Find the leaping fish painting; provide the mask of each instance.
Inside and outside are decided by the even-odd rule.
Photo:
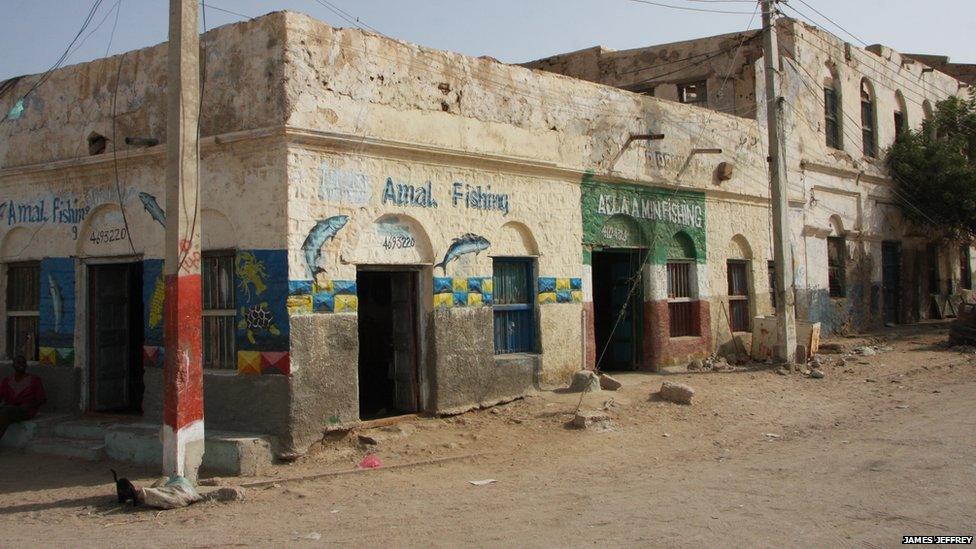
[[[305,256],[306,266],[310,278],[314,278],[317,273],[324,270],[321,264],[322,248],[327,241],[334,238],[341,229],[348,223],[349,217],[345,215],[337,215],[317,222],[309,232],[302,245],[302,249]]]
[[[48,274],[47,279],[49,292],[51,297],[52,303],[54,322],[54,331],[59,334],[63,315],[63,298],[60,287],[54,277],[50,274]]]
[[[482,236],[471,233],[467,233],[453,240],[446,253],[442,262],[435,264],[435,268],[440,267],[446,276],[446,267],[451,261],[456,260],[462,256],[473,253],[477,254],[489,248],[491,243]]]
[[[165,213],[159,205],[155,196],[145,192],[139,192],[138,196],[145,209],[155,221],[165,228]]]

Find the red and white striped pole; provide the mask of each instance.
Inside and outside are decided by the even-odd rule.
[[[168,476],[181,475],[195,482],[204,451],[202,355],[202,289],[200,269],[200,219],[198,170],[199,64],[199,42],[197,22],[197,0],[170,0],[167,97],[168,102],[165,246],[164,280],[165,286],[164,422],[161,435],[163,446],[163,473]]]

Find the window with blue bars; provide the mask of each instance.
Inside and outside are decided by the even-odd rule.
[[[536,334],[534,316],[535,290],[532,259],[524,258],[496,258],[493,262],[493,311],[494,319],[493,326],[495,354],[536,352],[535,338]]]

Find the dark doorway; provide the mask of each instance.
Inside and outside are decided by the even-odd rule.
[[[357,275],[359,338],[359,389],[360,419],[366,420],[417,412],[419,408],[417,305],[418,271],[360,270]]]
[[[900,303],[900,278],[901,248],[899,242],[882,242],[882,281],[883,303],[883,320],[886,325],[895,325],[898,321],[898,314]]]
[[[596,356],[601,370],[636,370],[642,364],[644,320],[643,309],[643,285],[640,276],[646,252],[639,250],[608,250],[592,252],[592,268]]]
[[[91,411],[102,412],[141,413],[144,386],[143,381],[142,347],[143,343],[142,284],[142,263],[116,263],[89,266],[89,307],[90,367],[89,390]]]

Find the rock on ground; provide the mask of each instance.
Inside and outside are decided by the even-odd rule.
[[[605,390],[615,391],[621,388],[622,384],[614,378],[606,374],[599,374],[599,379],[600,387]]]
[[[611,418],[608,414],[602,411],[580,411],[576,413],[572,422],[573,427],[580,429],[585,429],[606,430],[612,428]]]
[[[582,370],[575,373],[571,384],[569,388],[569,392],[597,392],[601,390],[601,385],[600,378],[595,372],[588,370]]]
[[[682,404],[691,404],[692,398],[695,393],[694,389],[687,385],[674,382],[664,381],[658,393],[662,399],[667,401]]]
[[[243,487],[235,486],[225,486],[217,489],[206,494],[205,499],[209,501],[227,502],[240,501],[244,501],[246,493],[245,489]]]

